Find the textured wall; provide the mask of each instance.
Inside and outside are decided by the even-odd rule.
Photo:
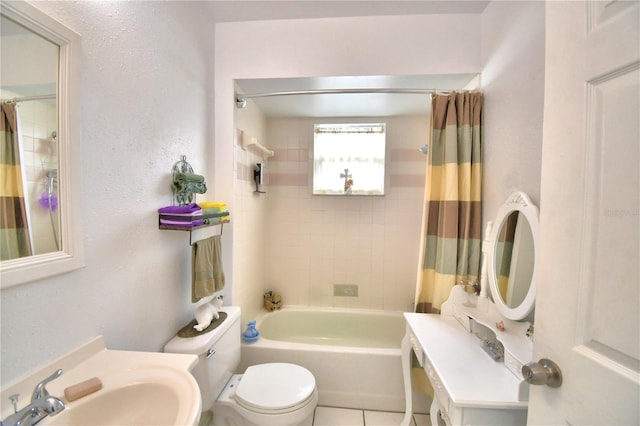
[[[192,319],[193,309],[189,297],[189,238],[187,232],[158,231],[156,209],[171,202],[169,187],[171,166],[184,153],[198,172],[210,175],[208,145],[212,134],[210,95],[213,56],[209,47],[215,35],[200,2],[48,2],[34,4],[82,36],[82,158],[83,164],[82,201],[86,268],[77,271],[5,290],[1,292],[1,380],[4,385],[30,370],[67,352],[99,334],[104,334],[108,348],[159,351],[180,326]]]
[[[483,68],[481,77],[482,89],[485,95],[484,106],[484,144],[483,209],[484,221],[493,220],[499,207],[514,190],[527,192],[534,203],[539,206],[540,194],[544,84],[544,17],[545,3],[536,1],[491,2],[482,14],[482,54]]]

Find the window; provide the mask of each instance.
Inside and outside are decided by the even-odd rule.
[[[385,159],[385,147],[386,143],[385,124],[377,123],[366,123],[362,124],[319,124],[314,126],[313,179],[313,195],[384,195]]]

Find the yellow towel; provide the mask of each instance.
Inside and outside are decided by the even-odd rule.
[[[227,206],[227,203],[222,202],[208,201],[203,201],[198,203],[199,206],[203,209],[208,209],[212,208],[216,209],[220,211],[226,210]]]
[[[205,297],[213,295],[214,293],[223,289],[225,281],[221,257],[221,245],[220,236],[216,235],[207,239],[195,242],[192,248],[192,294],[191,298],[194,303]]]

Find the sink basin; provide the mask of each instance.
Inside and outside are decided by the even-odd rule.
[[[66,402],[66,408],[54,417],[48,417],[40,424],[49,425],[93,425],[97,426],[106,425],[132,426],[153,425],[178,425],[197,424],[200,413],[200,392],[196,382],[189,372],[164,366],[149,366],[112,371],[99,377],[103,384],[103,389],[72,402]]]
[[[20,408],[25,407],[36,385],[59,369],[64,370],[61,375],[46,384],[49,394],[62,399],[66,407],[54,416],[47,416],[37,425],[87,425],[96,426],[107,425],[128,426],[160,425],[193,426],[198,424],[201,411],[201,395],[196,381],[190,372],[199,361],[197,355],[114,350],[107,350],[103,336],[98,336],[66,354],[29,373],[0,391],[0,401],[8,401],[13,394],[28,395],[17,402]],[[94,377],[100,378],[103,389],[70,402],[62,397],[66,388],[83,382]],[[0,419],[5,419],[14,412],[11,404],[0,403]]]

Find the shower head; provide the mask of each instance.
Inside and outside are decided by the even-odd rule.
[[[53,131],[51,135],[51,137],[53,141],[53,142],[57,142],[57,132],[55,131]]]
[[[242,97],[236,97],[236,107],[239,109],[243,109],[246,105],[246,99]]]
[[[429,145],[425,144],[420,148],[419,147],[419,151],[424,154],[426,155],[428,152],[428,146]]]

